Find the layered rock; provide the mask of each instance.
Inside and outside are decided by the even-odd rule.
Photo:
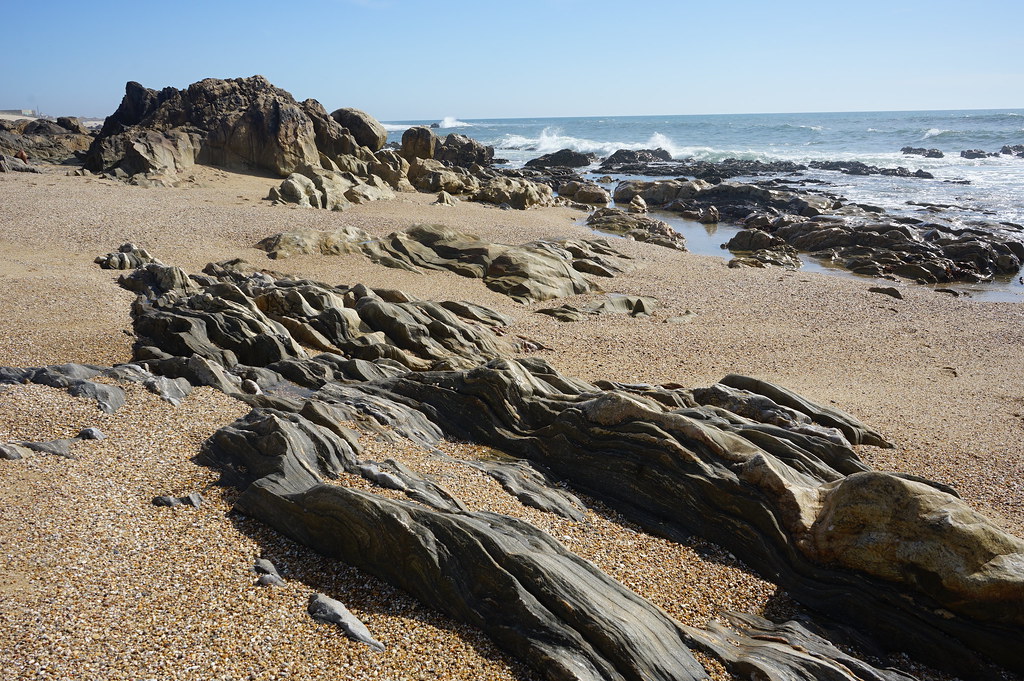
[[[540,493],[559,478],[665,537],[694,533],[720,544],[804,603],[878,638],[880,644],[920,654],[931,664],[984,675],[986,658],[1022,671],[1024,656],[1017,644],[1024,629],[1024,543],[968,508],[948,487],[910,476],[873,471],[857,457],[852,445],[888,446],[880,434],[848,415],[761,380],[731,375],[704,389],[585,382],[564,376],[540,359],[512,359],[512,347],[492,331],[496,314],[467,304],[417,302],[398,292],[280,279],[230,263],[211,265],[202,276],[150,263],[122,280],[141,296],[133,307],[139,361],[154,372],[218,386],[257,407],[247,416],[215,434],[203,457],[241,491],[236,507],[327,555],[339,557],[400,587],[429,605],[480,628],[550,679],[704,678],[687,647],[699,647],[740,671],[751,665],[762,675],[805,679],[844,669],[874,680],[871,668],[797,629],[777,629],[756,620],[744,620],[737,645],[723,641],[721,629],[705,632],[682,626],[522,520],[465,510],[459,499],[425,477],[398,465],[363,460],[348,431],[349,425],[429,445],[442,437],[487,444],[531,466],[522,475],[506,471],[509,493],[533,498],[572,515],[573,501]],[[333,483],[344,472],[406,496],[405,500]],[[764,656],[756,642],[776,633],[783,646]],[[434,245],[452,242],[457,235],[428,231]],[[258,384],[264,395],[240,391],[242,379]]]

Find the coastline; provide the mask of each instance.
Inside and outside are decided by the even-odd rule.
[[[453,208],[430,205],[433,195],[404,193],[392,201],[354,206],[342,213],[270,206],[262,199],[279,180],[196,167],[202,187],[146,190],[95,178],[64,177],[62,168],[36,176],[0,175],[0,270],[5,293],[0,305],[5,330],[0,340],[0,366],[35,366],[73,361],[106,364],[131,360],[129,309],[133,296],[115,286],[116,274],[96,268],[91,259],[129,240],[142,245],[166,263],[195,272],[211,261],[241,256],[254,264],[331,283],[400,289],[424,299],[465,299],[494,309],[513,318],[512,331],[552,348],[538,354],[568,375],[591,380],[709,385],[728,373],[742,373],[780,384],[823,404],[833,404],[883,432],[897,447],[891,450],[861,449],[861,454],[874,468],[918,474],[956,487],[967,502],[1012,533],[1024,535],[1024,487],[1010,485],[1024,471],[1024,452],[1019,445],[1024,405],[1020,397],[1024,310],[1020,305],[948,298],[921,286],[903,285],[903,301],[868,292],[868,282],[799,271],[731,269],[721,260],[622,240],[615,244],[634,258],[631,269],[607,282],[608,291],[656,297],[661,304],[650,319],[610,316],[566,324],[531,312],[545,303],[522,306],[474,281],[445,272],[419,274],[377,266],[360,255],[300,256],[272,262],[252,245],[261,238],[287,229],[357,226],[378,237],[418,222],[438,222],[499,242],[518,243],[538,238],[595,236],[588,228],[574,224],[580,213],[563,207],[504,212],[495,207],[461,201]],[[59,468],[59,460],[36,459],[24,472],[3,476],[6,494],[21,483],[30,487],[23,516],[2,516],[8,528],[57,501],[46,478]],[[36,565],[25,579],[37,586],[53,581],[61,565]],[[0,616],[22,634],[32,617],[6,606]],[[214,401],[225,415],[236,409],[223,395],[195,397]],[[5,423],[2,438],[25,437],[18,424]],[[684,325],[663,321],[688,310],[696,314]],[[165,603],[168,612],[187,617],[187,604]],[[233,584],[237,592],[249,587],[244,574]],[[598,297],[588,294],[559,301],[573,303]],[[227,522],[210,511],[206,523]],[[85,466],[78,475],[104,475]],[[313,661],[303,673],[317,676]],[[334,651],[350,645],[341,639]],[[139,490],[151,491],[152,480]]]

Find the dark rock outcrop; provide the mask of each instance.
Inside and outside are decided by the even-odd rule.
[[[525,165],[531,168],[561,167],[576,168],[588,166],[596,160],[596,155],[579,152],[569,149],[563,149],[527,161]]]
[[[908,146],[901,148],[901,153],[908,155],[917,155],[929,158],[943,158],[944,156],[943,152],[934,148],[929,149],[927,148],[919,148]]]
[[[451,132],[444,140],[436,145],[433,158],[440,161],[459,166],[468,167],[475,165],[486,166],[492,163],[494,156],[493,146],[486,146],[479,142],[464,135]]]

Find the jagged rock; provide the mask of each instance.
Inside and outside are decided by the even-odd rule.
[[[543,168],[555,166],[563,167],[576,168],[588,166],[596,160],[595,155],[575,151],[570,149],[563,149],[556,152],[550,153],[530,160],[525,163],[525,166],[531,168]]]
[[[960,152],[960,157],[967,159],[975,159],[998,156],[1000,154],[985,152],[984,150],[976,149],[964,150]]]
[[[382,149],[375,154],[374,160],[367,164],[368,172],[381,178],[397,191],[416,191],[408,178],[410,163],[395,151],[391,149]]]
[[[443,361],[452,366],[468,366],[510,352],[511,348],[487,327],[471,318],[485,316],[473,311],[468,319],[458,315],[466,306],[449,309],[435,303],[412,301],[397,292],[375,291],[359,286],[350,289],[303,281],[275,280],[265,275],[251,276],[228,270],[210,285],[169,297],[160,287],[147,288],[148,296],[134,305],[134,327],[139,339],[135,350],[151,356],[140,361],[152,371],[173,378],[183,377],[194,385],[211,385],[229,393],[242,393],[241,379],[225,370],[240,364],[291,371],[293,379],[313,371],[333,380],[336,371],[345,371],[330,359],[392,360],[403,366],[422,369]],[[303,346],[324,349],[326,354],[310,358]],[[297,361],[274,368],[282,361]]]
[[[437,160],[459,166],[468,167],[475,165],[488,166],[493,160],[494,150],[492,146],[486,146],[464,135],[451,132],[444,140],[436,145],[433,158]]]
[[[648,206],[644,198],[640,195],[636,195],[629,201],[626,212],[638,214],[646,213],[648,210]]]
[[[400,155],[411,164],[415,163],[416,159],[433,159],[438,142],[437,136],[426,126],[415,126],[408,129],[403,133],[400,151]]]
[[[118,251],[97,257],[94,261],[103,269],[114,269],[121,270],[137,268],[147,263],[154,263],[161,264],[159,260],[153,257],[144,249],[139,248],[131,243],[126,243],[119,247]]]
[[[611,165],[629,163],[644,163],[663,162],[672,161],[671,153],[663,149],[659,148],[655,149],[634,150],[620,149],[613,153],[604,161],[603,165]]]
[[[348,130],[359,145],[367,147],[376,152],[383,148],[387,140],[387,130],[375,118],[360,110],[352,108],[340,108],[329,114],[340,126]]]
[[[265,169],[285,177],[304,166],[319,166],[321,152],[328,157],[355,151],[344,130],[313,99],[300,104],[287,92],[273,86],[261,75],[243,79],[222,80],[210,78],[194,83],[184,90],[165,88],[158,92],[129,81],[120,106],[105,122],[85,157],[86,168],[98,172],[110,172],[119,167],[129,174],[156,170],[186,167],[194,162],[222,166]]]
[[[0,384],[9,383],[34,383],[65,390],[72,396],[96,400],[98,408],[107,413],[113,413],[125,403],[125,395],[123,390],[116,386],[99,383],[88,380],[101,374],[104,369],[91,365],[68,364],[50,366],[39,368],[15,369],[0,367]]]
[[[638,241],[642,241],[677,250],[685,251],[685,237],[671,228],[667,223],[645,215],[631,214],[616,208],[602,208],[590,215],[587,220],[587,225],[597,230],[630,237]]]
[[[192,493],[182,497],[176,497],[167,495],[155,497],[152,501],[153,506],[166,507],[189,506],[197,508],[201,505],[204,500],[200,494],[196,493]]]

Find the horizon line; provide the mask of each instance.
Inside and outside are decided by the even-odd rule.
[[[592,118],[648,118],[686,116],[753,116],[776,115],[808,115],[870,113],[929,113],[952,112],[997,112],[1001,111],[1024,112],[1024,106],[1017,107],[953,108],[921,109],[878,109],[819,111],[775,111],[753,112],[682,113],[640,114],[595,114],[543,116],[481,117],[469,117],[450,116],[397,119],[377,119],[384,123],[404,123],[418,121],[439,121],[449,118],[460,121],[484,121],[507,120]]]

